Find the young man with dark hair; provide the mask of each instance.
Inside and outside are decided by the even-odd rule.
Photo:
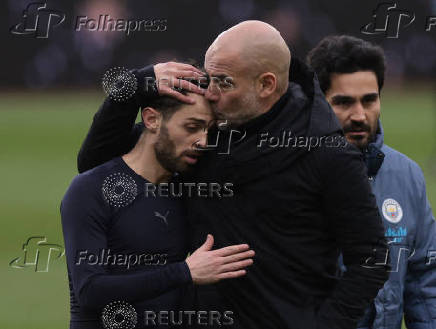
[[[187,104],[163,97],[149,101],[149,105],[142,110],[143,130],[134,148],[127,153],[98,166],[75,177],[64,197],[61,206],[62,223],[65,243],[71,300],[71,329],[88,329],[101,328],[101,317],[104,307],[113,302],[126,302],[134,305],[138,318],[136,328],[143,328],[147,323],[144,312],[155,312],[151,327],[168,327],[163,323],[159,323],[159,311],[176,312],[170,325],[184,322],[177,311],[181,309],[182,299],[191,284],[210,284],[225,279],[237,278],[246,274],[245,268],[252,264],[253,251],[245,244],[211,250],[214,243],[213,236],[208,234],[205,243],[188,257],[188,231],[186,218],[180,197],[171,195],[146,196],[145,185],[170,184],[178,180],[175,174],[192,169],[200,154],[194,146],[204,146],[208,128],[213,117],[209,104],[202,95],[192,93],[188,96],[194,100],[196,104]]]
[[[390,256],[392,267],[389,280],[385,284],[360,323],[358,329],[400,329],[404,312],[408,329],[436,329],[436,262],[434,257],[436,246],[436,224],[426,195],[424,178],[419,166],[405,155],[387,146],[383,141],[384,135],[380,120],[380,96],[384,81],[385,63],[383,50],[379,47],[363,40],[346,35],[325,37],[309,54],[307,60],[318,76],[321,87],[339,120],[343,128],[347,140],[361,150],[365,158],[370,184],[375,195],[385,228],[385,235],[389,240]]]

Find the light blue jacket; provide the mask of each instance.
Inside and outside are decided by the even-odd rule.
[[[358,328],[363,329],[401,329],[402,318],[404,313],[407,329],[436,329],[436,225],[426,193],[424,177],[420,167],[413,161],[401,153],[383,144],[383,129],[379,123],[379,130],[375,142],[368,147],[368,151],[365,155],[371,184],[385,228],[385,234],[388,238],[389,244],[389,255],[392,267],[390,277],[378,294],[374,302],[367,311]]]

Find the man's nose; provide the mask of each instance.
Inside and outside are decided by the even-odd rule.
[[[366,117],[365,110],[361,103],[359,102],[357,102],[353,107],[351,110],[352,111],[351,114],[350,118],[352,121],[356,121],[361,122],[366,120]]]
[[[207,145],[207,130],[204,130],[198,137],[196,142],[195,143],[196,148],[205,148]]]
[[[209,84],[208,88],[206,91],[205,95],[206,99],[210,101],[211,102],[217,102],[219,98],[220,94],[220,91],[218,87],[213,83]]]

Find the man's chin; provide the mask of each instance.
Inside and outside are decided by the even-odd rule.
[[[178,166],[177,167],[177,172],[182,173],[192,173],[195,168],[195,164],[192,164],[185,162],[181,163],[180,162]]]
[[[363,151],[363,150],[367,149],[369,142],[368,143],[368,138],[361,138],[351,137],[347,135],[346,134],[346,138],[349,143],[352,144]]]

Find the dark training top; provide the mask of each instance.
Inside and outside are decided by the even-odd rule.
[[[137,174],[119,157],[75,177],[64,197],[61,206],[62,222],[66,251],[71,304],[71,329],[80,328],[102,328],[102,312],[105,306],[112,302],[120,301],[129,303],[135,308],[138,319],[137,329],[144,325],[144,311],[178,311],[181,307],[181,298],[192,282],[189,269],[185,261],[187,253],[187,236],[185,218],[180,198],[144,196],[144,185],[149,182]]]
[[[224,198],[191,197],[186,199],[190,231],[191,251],[199,246],[208,232],[215,237],[215,248],[247,242],[256,253],[253,265],[249,267],[247,275],[238,279],[224,280],[212,287],[198,287],[198,310],[232,310],[236,327],[244,329],[325,329],[355,329],[366,309],[389,276],[389,264],[383,264],[387,247],[382,222],[368,180],[362,152],[345,142],[339,122],[320,89],[316,76],[303,64],[292,58],[289,89],[269,111],[239,127],[239,134],[231,130],[209,131],[209,145],[218,145],[200,159],[192,176],[184,176],[184,182],[232,183],[233,196]],[[118,104],[107,99],[96,115],[78,158],[79,170],[85,170],[126,152],[133,147],[138,136],[139,127],[133,128],[139,106],[146,106],[146,96],[142,88],[138,88],[137,98]],[[341,251],[347,271],[341,278],[336,275],[338,255]],[[153,69],[136,71],[139,82]]]

